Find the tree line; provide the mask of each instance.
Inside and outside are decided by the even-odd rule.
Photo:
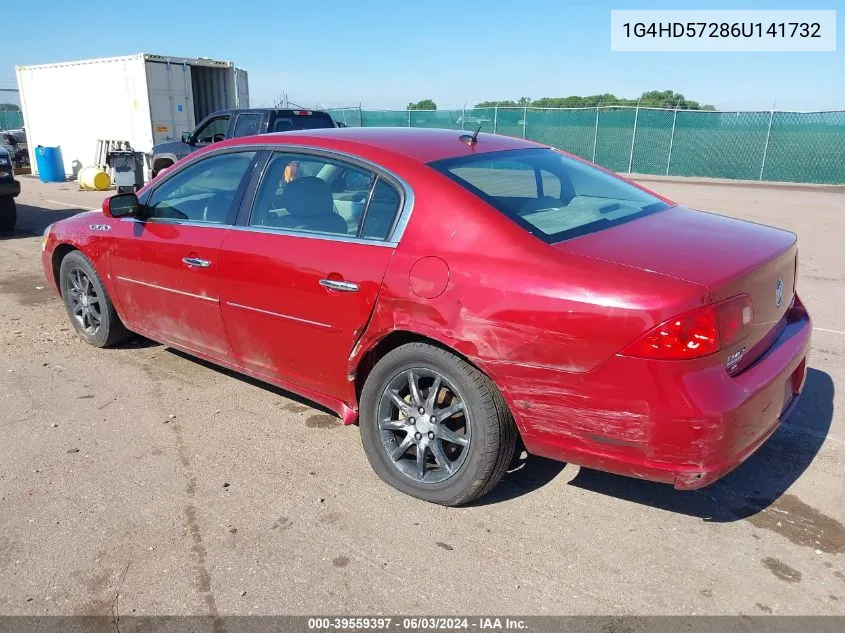
[[[611,106],[636,106],[688,110],[694,110],[715,111],[715,106],[708,104],[702,104],[697,101],[687,99],[684,95],[670,90],[664,91],[645,91],[639,98],[633,99],[620,98],[610,93],[586,96],[546,97],[535,99],[528,97],[522,97],[517,100],[497,100],[485,101],[475,104],[474,108],[509,107],[577,108],[582,107]],[[431,99],[425,99],[420,101],[409,103],[407,110],[437,110],[436,103]]]

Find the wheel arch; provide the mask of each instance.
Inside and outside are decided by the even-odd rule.
[[[416,331],[399,329],[394,329],[371,342],[365,351],[359,353],[357,361],[350,371],[350,379],[354,381],[356,403],[360,400],[361,393],[366,380],[376,363],[388,353],[403,345],[418,342],[425,343],[442,349],[460,358],[485,375],[501,394],[502,390],[494,376],[475,360],[463,353],[447,342]]]
[[[80,251],[77,247],[69,243],[61,243],[54,248],[51,259],[53,280],[60,295],[61,295],[60,271],[62,262],[67,255],[74,251]]]
[[[445,505],[462,505],[485,495],[497,485],[513,462],[513,455],[520,455],[525,450],[521,432],[503,395],[501,389],[487,372],[475,362],[446,342],[419,332],[397,329],[389,332],[380,338],[361,355],[356,380],[356,390],[359,395],[363,392],[368,415],[361,426],[361,434],[365,452],[376,473],[386,482],[401,491],[424,500]],[[396,451],[385,457],[382,443],[378,438],[380,425],[377,421],[382,378],[396,375],[375,369],[378,359],[410,343],[418,343],[450,354],[464,362],[456,365],[454,361],[446,364],[453,366],[468,380],[470,390],[479,385],[479,373],[487,384],[477,403],[482,408],[472,410],[480,413],[478,420],[482,439],[481,450],[476,450],[474,461],[479,468],[467,479],[463,470],[457,470],[457,478],[434,482],[445,487],[433,492],[415,488],[391,468],[381,467],[397,460]],[[373,370],[379,375],[379,383],[365,385]],[[419,447],[415,458],[419,466]],[[422,436],[417,431],[415,439],[420,440]],[[429,432],[429,439],[436,436]],[[408,430],[406,439],[412,436]],[[408,446],[404,440],[401,445]],[[441,464],[440,458],[434,458]],[[459,394],[465,399],[466,394]]]

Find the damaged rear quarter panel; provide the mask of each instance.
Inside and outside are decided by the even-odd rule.
[[[486,373],[503,393],[524,436],[552,433],[623,446],[643,447],[648,438],[648,401],[626,398],[595,399],[591,374],[645,331],[673,315],[707,303],[707,290],[678,279],[560,251],[535,238],[458,186],[446,180],[437,183],[436,195],[418,197],[412,219],[387,271],[372,320],[350,359],[350,374],[354,374],[358,359],[392,331],[420,334],[459,352]],[[449,281],[444,292],[429,300],[410,291],[409,273],[420,258],[435,255],[448,263]]]

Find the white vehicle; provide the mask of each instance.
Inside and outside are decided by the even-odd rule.
[[[232,62],[143,54],[137,55],[17,67],[17,79],[33,172],[38,172],[34,152],[36,146],[61,147],[66,175],[74,175],[80,168],[95,164],[98,140],[125,141],[136,151],[149,153],[156,144],[181,139],[183,133],[192,131],[198,122],[217,110],[249,107],[247,72],[236,68]]]

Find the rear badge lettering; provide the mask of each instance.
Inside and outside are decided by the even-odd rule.
[[[111,227],[110,225],[106,224],[91,224],[90,226],[89,224],[89,229],[93,231],[110,231]]]
[[[778,309],[781,305],[783,300],[783,282],[781,278],[778,279],[775,286],[775,296],[776,306]]]
[[[738,365],[746,350],[746,348],[744,347],[729,356],[726,362],[726,367],[729,372],[734,371]]]

